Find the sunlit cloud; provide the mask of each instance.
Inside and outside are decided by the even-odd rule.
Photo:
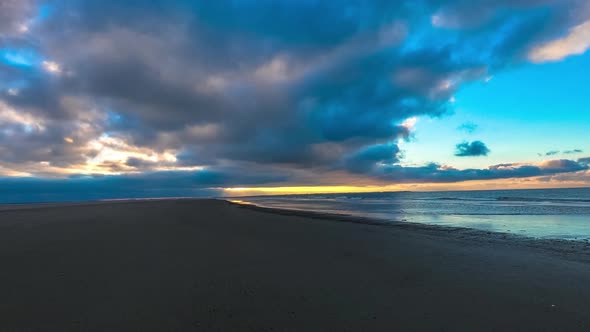
[[[42,64],[44,69],[49,72],[54,74],[58,74],[61,73],[61,67],[58,63],[51,61],[43,61],[43,63]]]
[[[418,121],[418,117],[411,117],[402,122],[401,126],[402,126],[408,129],[408,131],[409,131],[413,130]]]
[[[18,31],[21,33],[25,33],[29,32],[30,29],[28,24],[24,23],[22,23],[18,25]]]
[[[104,169],[103,165],[118,165],[121,169],[114,172],[108,171],[109,174],[113,173],[117,174],[126,171],[132,171],[135,167],[127,165],[126,162],[131,158],[153,163],[176,163],[176,159],[175,154],[169,151],[158,152],[148,148],[137,147],[129,144],[122,139],[108,136],[109,135],[103,135],[97,139],[90,141],[87,146],[88,150],[96,152],[96,155],[88,159],[86,167],[90,171],[95,172]]]
[[[585,22],[572,28],[565,37],[548,42],[533,49],[529,54],[529,59],[536,63],[555,61],[559,61],[569,56],[584,54],[590,47],[590,21]]]
[[[4,124],[8,124],[19,125],[25,128],[26,131],[41,131],[45,130],[45,121],[41,118],[37,117],[32,114],[22,111],[18,111],[4,103],[0,101],[0,125]]]
[[[6,168],[1,165],[0,166],[0,177],[29,177],[34,176],[30,173]]]

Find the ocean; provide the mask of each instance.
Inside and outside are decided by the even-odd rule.
[[[590,240],[590,188],[571,189],[509,190],[437,192],[402,192],[300,195],[264,196],[240,198],[242,201],[265,207],[278,208],[340,214],[378,219],[384,221],[418,223],[434,225],[470,228],[486,231],[507,233],[536,238],[578,240],[585,241]]]

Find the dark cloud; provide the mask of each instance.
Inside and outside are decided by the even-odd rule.
[[[466,142],[460,143],[456,145],[456,149],[455,156],[464,157],[486,156],[490,153],[490,149],[481,141],[474,141],[472,142]]]
[[[571,150],[566,150],[562,151],[558,150],[554,150],[543,153],[539,153],[538,156],[553,156],[557,155],[561,153],[567,155],[583,153],[583,150],[579,149],[573,149]]]
[[[476,29],[481,27],[507,18],[513,15],[522,15],[524,12],[538,9],[542,10],[550,7],[556,14],[571,15],[568,11],[573,7],[582,7],[585,0],[563,0],[559,1],[551,0],[484,0],[475,2],[467,0],[457,0],[453,1],[443,0],[432,0],[432,3],[438,5],[438,9],[433,20],[435,24],[445,28],[456,29],[468,28],[469,29]]]
[[[63,179],[15,178],[0,179],[0,203],[21,203],[62,201],[67,202],[106,199],[141,198],[166,197],[184,197],[217,196],[221,193],[219,189],[209,189],[194,185],[196,181],[190,174],[170,174],[164,179],[148,174],[144,176],[112,176]]]
[[[13,203],[59,201],[76,201],[121,198],[174,197],[220,196],[223,192],[219,187],[236,186],[247,186],[270,183],[280,184],[286,179],[284,175],[256,171],[245,173],[230,167],[215,171],[209,170],[182,172],[169,171],[165,172],[148,172],[140,174],[134,174],[114,176],[86,176],[63,179],[15,178],[0,178],[0,203]]]
[[[393,164],[399,161],[398,157],[399,149],[396,145],[390,144],[382,144],[380,145],[371,146],[355,153],[348,157],[345,162],[346,168],[352,172],[359,173],[368,173],[374,168],[387,164]]]
[[[578,162],[570,160],[553,160],[540,165],[504,164],[495,165],[485,169],[466,169],[462,170],[450,167],[444,167],[435,163],[422,167],[404,167],[397,165],[389,165],[379,168],[373,175],[382,179],[392,181],[403,183],[417,183],[456,182],[474,180],[489,180],[515,178],[522,178],[575,172],[587,170],[589,169],[588,161],[579,160]]]

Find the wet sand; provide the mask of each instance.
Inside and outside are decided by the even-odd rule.
[[[13,206],[0,208],[0,331],[396,331],[586,331],[590,329],[590,251],[585,244],[560,243],[559,250],[547,249],[544,241],[521,241],[496,235],[484,236],[467,232],[400,225],[362,224],[358,220],[242,207],[222,201],[208,200],[154,200],[144,201],[89,203],[66,206]]]

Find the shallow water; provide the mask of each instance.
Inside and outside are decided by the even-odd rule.
[[[447,226],[472,228],[486,231],[503,232],[538,238],[550,238],[574,240],[590,240],[590,188],[576,189],[514,190],[439,192],[412,192],[300,195],[255,197],[241,198],[241,200],[265,207],[281,208],[343,214],[387,220],[420,223]]]

